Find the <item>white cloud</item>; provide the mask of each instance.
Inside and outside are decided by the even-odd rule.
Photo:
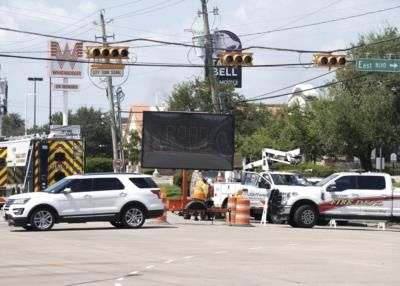
[[[83,13],[85,14],[89,14],[94,12],[98,9],[95,3],[91,1],[87,1],[80,3],[78,6],[78,10]]]

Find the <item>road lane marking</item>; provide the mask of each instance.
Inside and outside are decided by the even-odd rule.
[[[194,257],[195,256],[187,256],[183,257],[183,259],[190,259]]]
[[[258,250],[264,248],[260,246],[256,247],[252,247],[248,249],[250,250]]]
[[[215,254],[223,254],[227,253],[227,251],[216,251]]]
[[[121,277],[117,279],[117,281],[121,281],[125,279],[122,277]]]
[[[169,264],[176,261],[173,259],[171,259],[164,262],[167,264]]]
[[[144,268],[146,269],[150,269],[156,267],[153,265],[149,265]]]

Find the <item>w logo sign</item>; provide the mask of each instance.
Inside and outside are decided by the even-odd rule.
[[[50,41],[50,58],[55,59],[50,62],[49,69],[49,73],[51,77],[61,77],[65,78],[69,77],[76,78],[82,78],[82,64],[77,62],[81,58],[83,57],[83,43],[80,42],[76,43],[71,43],[67,42],[63,45],[55,41]]]

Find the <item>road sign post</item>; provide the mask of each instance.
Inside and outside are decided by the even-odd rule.
[[[356,67],[357,71],[372,72],[400,72],[400,60],[380,59],[361,58],[356,60]]]

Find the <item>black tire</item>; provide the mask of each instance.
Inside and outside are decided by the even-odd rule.
[[[121,214],[121,220],[124,226],[128,228],[138,228],[142,227],[145,221],[145,213],[141,206],[134,205],[127,205],[129,206],[125,207]]]
[[[305,228],[311,228],[317,223],[318,219],[318,214],[314,207],[310,205],[302,205],[297,208],[294,213],[294,223],[298,225],[298,227]]]
[[[122,222],[118,221],[110,221],[110,224],[117,228],[123,228],[124,226],[124,224]]]
[[[45,207],[39,207],[32,212],[29,219],[30,226],[32,230],[37,231],[50,231],[53,226],[55,222],[55,216],[54,212],[50,209]]]
[[[295,222],[293,218],[291,218],[288,220],[288,224],[293,227],[297,228],[298,226]]]

